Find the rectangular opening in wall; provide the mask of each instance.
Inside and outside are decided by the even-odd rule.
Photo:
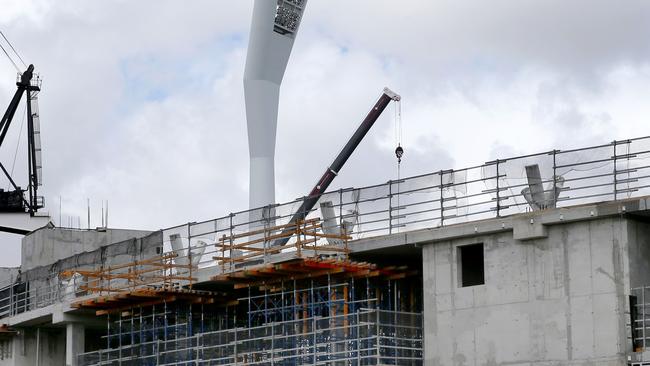
[[[482,285],[485,283],[484,267],[484,250],[483,245],[481,242],[480,244],[476,244],[461,246],[458,247],[459,282],[461,287],[467,287],[471,286]]]

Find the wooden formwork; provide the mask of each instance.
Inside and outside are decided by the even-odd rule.
[[[95,310],[96,315],[103,315],[112,313],[125,311],[135,307],[146,307],[164,303],[170,303],[180,301],[192,304],[220,304],[226,306],[237,302],[221,300],[215,293],[183,289],[176,289],[172,290],[149,288],[144,288],[130,291],[125,291],[108,295],[101,295],[72,303],[70,307],[81,309],[90,309]]]
[[[220,255],[213,257],[221,267],[223,272],[236,270],[238,264],[255,263],[271,255],[286,251],[294,251],[296,257],[310,256],[316,257],[322,254],[337,254],[346,258],[349,252],[348,241],[352,238],[344,233],[337,235],[327,234],[323,232],[320,218],[313,218],[292,223],[267,227],[239,234],[223,235],[215,245]],[[295,242],[287,245],[273,246],[274,241],[295,237]],[[332,239],[341,241],[341,245],[323,244],[321,239]]]
[[[191,290],[193,283],[197,280],[192,275],[196,270],[192,264],[181,264],[173,263],[178,254],[172,253],[151,258],[93,270],[67,270],[60,273],[62,279],[70,278],[76,274],[82,275],[86,281],[78,286],[79,290],[95,293],[117,293],[136,289],[149,285],[169,290],[174,288],[188,286]]]
[[[191,264],[178,264],[173,261],[178,257],[174,252],[169,254],[93,270],[67,270],[60,273],[60,279],[68,279],[80,274],[83,279],[77,286],[77,291],[84,292],[95,296],[72,303],[71,306],[77,308],[88,308],[95,309],[99,315],[121,310],[130,306],[154,305],[158,303],[181,300],[197,301],[203,303],[210,303],[214,301],[211,295],[204,292],[194,291],[192,288],[197,279],[193,275],[197,269]]]
[[[95,296],[72,303],[72,307],[92,309],[99,315],[120,311],[137,306],[149,306],[165,302],[183,301],[191,303],[214,304],[227,306],[238,302],[232,298],[237,290],[250,287],[257,287],[261,290],[275,290],[282,282],[317,278],[325,276],[346,277],[374,277],[381,276],[388,279],[398,279],[414,274],[405,267],[388,267],[380,268],[371,263],[348,260],[348,241],[350,237],[346,235],[332,235],[323,233],[320,219],[316,218],[291,224],[275,226],[220,238],[216,244],[220,256],[213,257],[215,264],[221,267],[222,273],[211,278],[209,282],[233,289],[228,293],[194,290],[196,266],[192,264],[178,264],[174,262],[178,256],[174,253],[94,270],[69,270],[61,273],[60,278],[70,278],[77,273],[86,279],[78,288]],[[266,256],[286,250],[294,252],[292,258],[278,263],[259,264]],[[273,247],[268,244],[276,240],[295,236],[295,242],[285,246]],[[324,244],[323,238],[339,240],[341,245]],[[236,251],[241,251],[241,255],[231,256]]]
[[[265,264],[218,275],[211,278],[213,282],[231,284],[235,290],[248,287],[257,287],[261,290],[272,289],[281,282],[296,281],[307,279],[313,279],[325,276],[349,277],[376,277],[380,276],[392,280],[399,279],[416,274],[417,271],[410,270],[405,266],[394,266],[381,268],[372,263],[352,261],[347,259],[309,257],[311,258],[297,258],[280,263],[270,264]]]

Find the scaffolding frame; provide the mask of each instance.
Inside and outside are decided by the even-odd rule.
[[[164,255],[94,270],[68,270],[60,272],[60,279],[68,279],[77,274],[83,276],[86,283],[78,285],[80,289],[93,293],[119,293],[127,291],[134,291],[145,286],[170,290],[188,286],[190,290],[197,279],[192,275],[197,271],[193,264],[178,264],[174,260],[179,256],[175,253],[168,253]]]
[[[223,273],[235,271],[247,264],[265,262],[273,255],[283,252],[293,251],[296,258],[311,257],[317,257],[321,255],[334,255],[346,258],[349,252],[348,241],[352,238],[343,232],[339,234],[328,234],[323,232],[321,218],[312,218],[281,225],[271,225],[265,224],[263,228],[253,230],[238,234],[230,232],[227,236],[224,232],[214,245],[219,255],[213,256]],[[273,242],[295,238],[290,246],[273,246]],[[322,239],[335,240],[341,243],[341,246],[323,242]]]
[[[79,364],[88,366],[111,365],[297,365],[322,365],[336,363],[348,365],[422,365],[422,314],[361,308],[353,314],[321,317],[316,316],[297,320],[270,323],[256,327],[239,327],[167,340],[159,340],[124,346],[118,348],[85,353],[78,356]]]
[[[300,258],[277,264],[264,264],[213,277],[212,284],[219,287],[231,286],[230,296],[224,304],[174,300],[150,306],[134,306],[127,310],[109,313],[105,349],[79,355],[79,364],[88,366],[109,365],[316,365],[337,363],[351,365],[422,365],[422,325],[421,304],[415,302],[415,296],[401,296],[414,288],[409,276],[415,273],[400,267],[379,268],[372,264],[332,258]]]
[[[422,365],[422,324],[421,305],[416,298],[410,277],[419,273],[404,266],[380,267],[371,263],[350,260],[346,234],[334,235],[324,233],[319,219],[315,218],[288,225],[267,226],[244,233],[224,236],[214,245],[221,254],[212,258],[222,270],[208,280],[197,283],[198,260],[192,261],[192,250],[170,252],[157,257],[91,270],[81,269],[61,272],[59,279],[81,279],[78,288],[88,295],[70,304],[76,308],[94,310],[97,316],[106,316],[106,335],[101,339],[104,349],[78,355],[79,365],[290,365],[338,363],[352,365]],[[291,245],[273,246],[274,241],[292,237]],[[179,253],[188,255],[182,261]]]

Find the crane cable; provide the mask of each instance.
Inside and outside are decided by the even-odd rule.
[[[14,169],[19,148],[22,136],[22,132],[25,120],[26,120],[26,107],[25,105],[24,110],[23,117],[21,121],[21,123],[19,135],[15,152],[11,169],[10,175],[13,176]]]
[[[0,43],[0,48],[4,53],[19,73],[22,71],[20,69],[14,61],[9,55],[3,46]]]
[[[398,180],[399,178],[399,169],[404,151],[402,147],[402,136],[403,132],[402,123],[401,100],[400,102],[399,100],[395,102],[395,109],[394,107],[395,113],[395,142],[397,146],[395,150],[395,154],[397,158],[398,166]]]
[[[395,113],[395,137],[397,146],[395,150],[395,154],[397,159],[397,191],[396,195],[397,199],[397,229],[399,233],[400,223],[399,224],[400,217],[400,197],[401,169],[401,162],[404,151],[402,147],[402,121],[401,104],[401,100],[396,100],[394,109]]]
[[[0,33],[0,34],[4,39],[15,54],[19,59],[25,68],[27,68],[27,64],[24,61],[20,55],[13,46],[12,44],[7,38],[1,30]],[[6,51],[5,52],[6,54]]]

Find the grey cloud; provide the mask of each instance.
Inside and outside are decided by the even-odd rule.
[[[525,153],[618,138],[623,133],[647,134],[649,110],[641,95],[650,92],[648,2],[574,1],[465,1],[311,0],[285,78],[281,98],[276,159],[277,198],[286,201],[305,194],[359,123],[385,85],[404,95],[405,157],[401,175],[410,175],[480,163],[498,156]],[[46,79],[41,99],[46,193],[51,211],[56,211],[59,194],[64,198],[64,215],[85,217],[85,198],[91,196],[96,218],[99,199],[110,200],[112,226],[156,228],[220,216],[247,207],[248,156],[242,93],[242,69],[252,1],[114,1],[110,2],[21,0],[0,16],[0,26],[29,61],[35,63]],[[333,188],[381,183],[396,176],[392,112],[388,109],[338,177]],[[140,95],[135,99],[121,67],[135,61],[145,91],[164,88],[165,96],[151,100]],[[14,89],[12,65],[0,62],[0,104],[6,105]],[[201,82],[178,85],[173,62],[187,63],[181,74]],[[13,139],[0,153],[3,159],[12,156]],[[223,49],[210,51],[218,43]]]
[[[469,71],[482,72],[479,61],[498,63],[517,68],[530,63],[569,70],[573,72],[594,70],[624,61],[646,62],[650,48],[643,35],[650,33],[650,25],[647,21],[650,3],[640,0],[621,3],[604,0],[559,1],[513,1],[501,0],[485,2],[467,1],[438,1],[380,2],[373,0],[356,1],[352,3],[341,0],[311,3],[307,17],[337,36],[340,40],[352,45],[366,47],[392,54],[402,59],[418,58],[422,64],[434,66],[452,66],[459,63],[469,65]]]

